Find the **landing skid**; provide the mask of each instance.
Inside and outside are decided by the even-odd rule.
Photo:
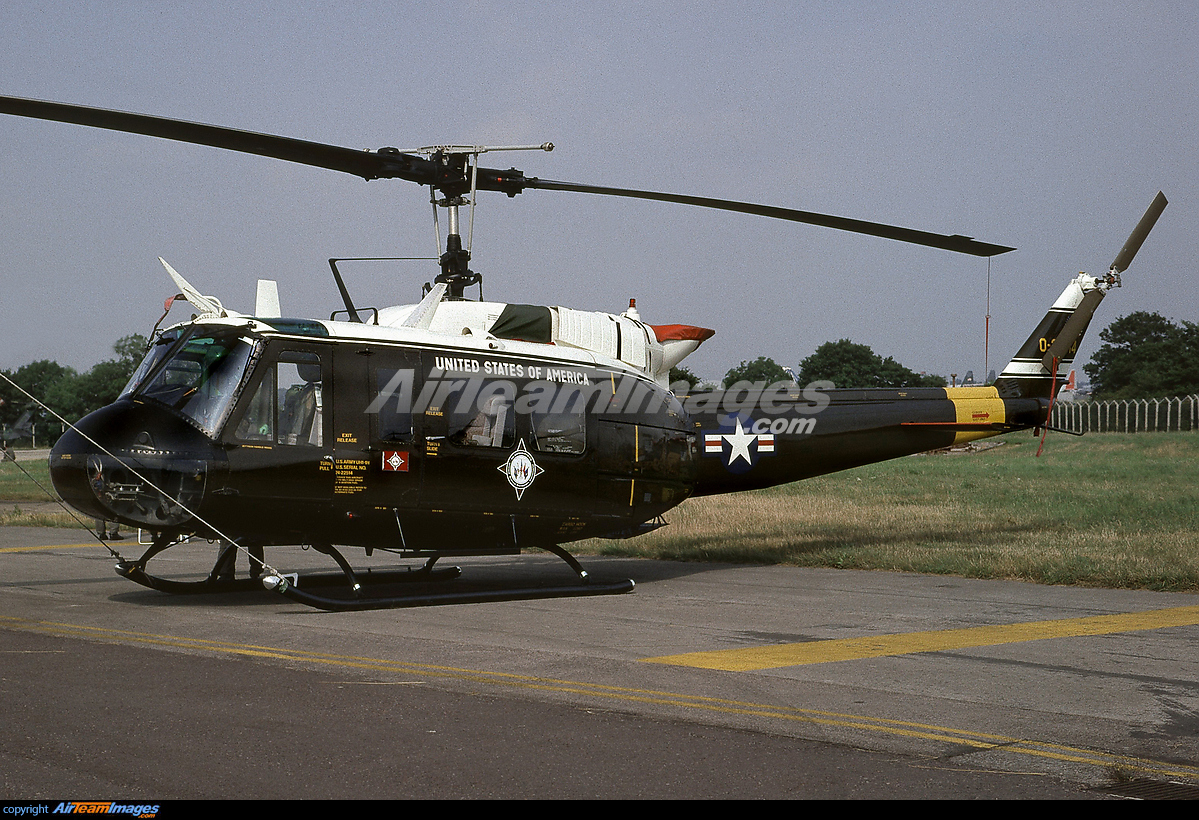
[[[342,568],[350,585],[351,597],[329,597],[313,594],[300,588],[289,579],[280,575],[271,575],[263,578],[263,585],[292,600],[321,610],[339,612],[461,604],[545,599],[620,594],[632,592],[636,584],[630,579],[614,582],[594,582],[574,557],[558,546],[543,548],[561,558],[574,570],[579,580],[577,584],[545,587],[512,587],[425,593],[393,596],[381,596],[367,595],[343,557],[330,547],[322,548],[322,552],[329,551]],[[426,565],[426,569],[432,566],[434,558]]]
[[[212,594],[238,592],[255,592],[264,590],[264,578],[242,578],[232,579],[211,577],[198,581],[178,581],[164,578],[147,573],[137,562],[129,561],[117,565],[116,570],[119,575],[148,588],[172,594]],[[389,584],[407,582],[445,581],[458,577],[461,573],[461,567],[447,567],[427,572],[423,568],[380,571],[368,571],[364,576],[370,584]],[[314,573],[289,577],[306,588],[326,588],[346,585],[344,575],[333,573]]]
[[[444,605],[545,599],[620,594],[633,591],[635,585],[632,579],[608,583],[589,583],[550,587],[508,588],[492,590],[449,592],[394,596],[365,596],[354,598],[335,598],[316,595],[301,590],[280,576],[268,576],[262,583],[293,601],[326,611],[343,612]]]
[[[232,577],[236,547],[226,546],[220,553],[207,578],[199,581],[178,581],[164,578],[145,572],[149,559],[177,543],[165,537],[158,537],[137,561],[123,561],[116,565],[116,573],[147,588],[172,594],[207,594],[260,591],[264,589],[264,579],[252,569],[250,577],[240,578]],[[461,567],[433,568],[434,558],[421,567],[379,571],[367,570],[363,577],[371,584],[384,584],[451,580],[461,575]],[[345,585],[347,574],[357,584],[356,578],[341,555],[336,556],[344,574],[322,573],[289,576],[294,584],[302,583],[306,589],[312,587],[320,588]],[[332,548],[317,548],[323,553]],[[260,555],[255,559],[261,561]]]
[[[145,587],[170,594],[210,594],[272,590],[295,602],[326,611],[357,611],[443,605],[621,594],[633,591],[635,584],[631,579],[613,582],[595,582],[573,556],[558,546],[544,548],[566,562],[576,574],[578,583],[568,585],[489,588],[453,591],[418,592],[404,595],[376,595],[368,593],[366,589],[390,585],[451,580],[461,575],[461,567],[433,568],[439,556],[433,556],[421,567],[356,573],[342,555],[330,545],[314,545],[314,550],[332,557],[342,572],[298,575],[271,574],[241,578],[231,577],[236,547],[229,546],[222,550],[208,577],[198,581],[175,581],[150,574],[144,569],[150,559],[175,543],[168,538],[160,535],[138,560],[120,562],[115,568],[118,574]],[[346,591],[348,596],[325,596],[312,591],[338,587]]]

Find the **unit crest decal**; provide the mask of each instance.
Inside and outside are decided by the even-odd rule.
[[[497,468],[501,472],[505,475],[509,483],[514,489],[519,500],[537,477],[545,471],[535,461],[532,454],[527,450],[523,438],[517,448],[509,457],[505,463]]]
[[[409,472],[409,453],[406,451],[384,451],[382,457],[382,468],[384,472]]]

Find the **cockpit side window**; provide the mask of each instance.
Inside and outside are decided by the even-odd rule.
[[[535,447],[538,451],[568,454],[581,454],[586,448],[586,412],[532,412],[530,416]]]
[[[516,432],[516,417],[511,391],[491,388],[491,384],[503,388],[503,383],[487,381],[470,408],[456,408],[449,415],[448,426],[449,440],[458,446],[508,448],[514,445]]]
[[[246,404],[245,410],[235,432],[235,437],[241,441],[262,442],[289,445],[323,446],[325,422],[322,363],[319,354],[305,351],[282,351],[277,360],[265,368],[260,383]]]
[[[262,380],[250,399],[247,408],[238,425],[235,434],[238,439],[248,441],[273,442],[275,438],[275,399],[276,389],[275,368],[273,364],[265,368]]]
[[[277,443],[322,446],[324,421],[322,369],[319,356],[309,353],[290,353],[280,360],[278,366],[278,387],[280,398],[279,426],[277,434]]]

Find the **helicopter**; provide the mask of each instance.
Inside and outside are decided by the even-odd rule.
[[[1074,277],[991,386],[840,390],[827,383],[741,383],[721,389],[692,390],[669,383],[669,372],[715,332],[709,328],[644,322],[633,303],[620,315],[553,306],[482,301],[481,275],[471,271],[469,243],[463,244],[459,208],[475,208],[479,193],[547,190],[653,200],[799,222],[988,258],[1015,249],[967,238],[748,202],[539,179],[518,170],[479,167],[484,152],[553,150],[553,144],[496,147],[447,145],[366,151],[143,114],[3,96],[0,113],[133,133],[290,161],[371,179],[398,179],[428,187],[435,206],[449,215],[439,273],[415,304],[367,309],[353,300],[334,259],[329,262],[344,306],[323,319],[284,317],[275,281],[260,280],[252,314],[229,309],[160,259],[179,295],[197,311],[190,319],[153,332],[145,356],[117,400],[70,426],[48,456],[51,479],[63,501],[82,514],[151,533],[144,555],[117,563],[118,574],[153,589],[180,594],[266,587],[309,606],[335,611],[630,592],[635,581],[597,582],[564,546],[586,538],[631,538],[665,525],[663,515],[690,497],[763,488],[1014,431],[1047,431],[1049,410],[1099,302],[1116,286],[1168,202],[1159,192],[1105,275]],[[518,554],[529,549],[547,550],[567,562],[577,577],[571,585],[389,594],[375,591],[402,581],[452,580],[462,570],[433,567],[443,557]],[[152,558],[192,537],[223,544],[206,580],[170,581],[146,571]],[[332,558],[340,573],[304,578],[279,572],[264,560],[265,547],[306,545]],[[342,553],[347,547],[423,560],[420,568],[363,574]],[[249,577],[233,578],[238,550],[250,555]]]

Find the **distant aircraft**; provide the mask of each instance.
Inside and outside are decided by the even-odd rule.
[[[32,418],[33,410],[29,409],[22,414],[15,424],[11,425],[3,425],[0,429],[0,442],[7,444],[11,443],[24,439],[32,439],[33,433],[32,427],[33,423]]]
[[[1056,397],[1058,401],[1071,401],[1075,399],[1079,392],[1076,381],[1076,371],[1072,369],[1069,373],[1068,379],[1059,391]]]

